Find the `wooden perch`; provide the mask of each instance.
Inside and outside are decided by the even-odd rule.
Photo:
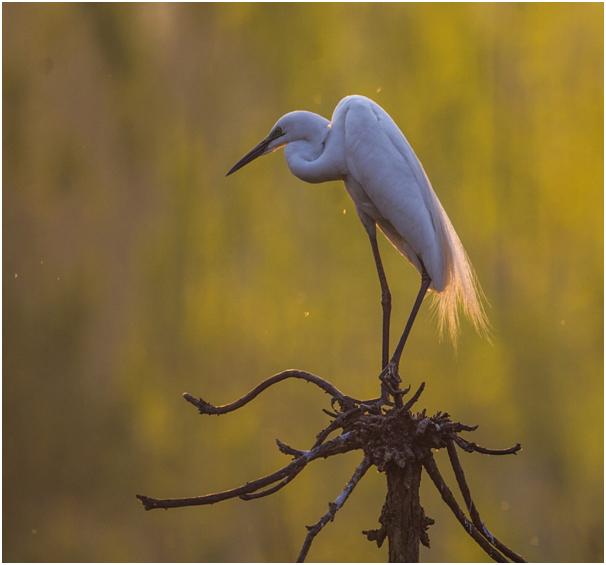
[[[202,496],[162,499],[136,494],[146,510],[208,505],[235,498],[247,501],[271,495],[290,484],[310,462],[355,450],[363,451],[363,459],[342,491],[318,522],[309,527],[297,561],[305,561],[315,538],[327,524],[331,522],[372,465],[387,475],[387,496],[379,519],[380,528],[363,532],[367,539],[380,545],[389,540],[389,562],[419,562],[419,544],[429,547],[428,528],[434,521],[426,516],[418,494],[424,468],[446,504],[463,527],[463,531],[496,562],[524,562],[523,558],[495,537],[482,521],[474,502],[456,449],[493,456],[516,454],[521,448],[519,443],[508,449],[488,449],[462,438],[459,433],[474,431],[478,426],[469,426],[452,420],[448,413],[438,412],[429,418],[424,411],[414,414],[411,410],[426,388],[423,382],[408,400],[402,401],[411,388],[401,389],[397,378],[383,385],[383,389],[388,390],[393,400],[382,398],[362,401],[346,395],[325,379],[304,371],[287,370],[268,378],[238,400],[222,406],[216,406],[185,392],[184,398],[204,415],[223,415],[242,408],[270,387],[290,378],[302,380],[316,386],[330,396],[332,410],[323,410],[332,418],[327,426],[318,432],[314,444],[307,450],[294,448],[277,439],[278,450],[293,458],[291,462],[274,472],[232,489]],[[438,469],[432,450],[447,448],[450,463],[469,516],[461,509]]]

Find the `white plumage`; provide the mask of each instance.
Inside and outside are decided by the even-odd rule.
[[[487,329],[487,321],[482,304],[480,288],[466,253],[419,160],[403,134],[388,114],[375,102],[363,96],[348,96],[339,102],[330,121],[314,113],[301,111],[289,113],[279,119],[266,138],[234,166],[229,175],[257,157],[284,146],[290,171],[304,181],[314,183],[342,179],[373,242],[376,224],[390,241],[414,266],[423,276],[423,266],[431,280],[430,287],[435,293],[435,300],[440,330],[447,330],[454,342],[459,330],[459,309],[463,310],[480,334]],[[377,266],[380,278],[382,269],[379,257]]]

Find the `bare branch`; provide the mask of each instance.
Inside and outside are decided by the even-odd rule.
[[[239,498],[245,501],[247,501],[268,496],[282,489],[298,476],[298,474],[303,470],[304,466],[303,464],[301,467],[297,469],[291,474],[278,483],[271,487],[267,489],[245,494],[240,495]]]
[[[278,447],[279,451],[287,455],[290,455],[296,457],[300,457],[306,454],[307,452],[303,450],[299,450],[292,447],[283,442],[277,439],[275,441]]]
[[[319,458],[325,458],[352,450],[359,447],[351,441],[351,434],[346,433],[307,452],[303,456],[293,460],[290,464],[285,466],[273,473],[241,486],[233,489],[203,496],[173,499],[156,499],[143,495],[135,495],[144,505],[146,510],[174,508],[192,506],[208,505],[232,498],[241,497],[259,490],[300,471],[308,463]]]
[[[523,558],[497,539],[488,529],[482,521],[478,511],[471,497],[470,490],[453,441],[449,440],[446,444],[450,461],[461,493],[464,499],[473,523],[490,543],[510,559],[515,562],[526,562]]]
[[[485,448],[473,442],[470,442],[456,435],[453,439],[462,449],[468,452],[475,452],[488,455],[506,455],[515,454],[521,450],[521,444],[517,443],[509,449],[491,449]]]
[[[316,437],[316,441],[314,444],[312,449],[317,447],[322,444],[331,433],[336,430],[340,428],[345,422],[349,418],[354,415],[360,414],[362,410],[357,406],[347,411],[342,413],[335,418],[329,425],[318,433]]]
[[[314,384],[320,388],[334,399],[345,404],[360,402],[345,395],[330,383],[318,376],[308,372],[293,369],[280,372],[265,380],[244,396],[232,403],[220,406],[215,406],[207,402],[188,393],[183,394],[184,399],[198,408],[200,414],[219,415],[234,411],[242,407],[254,399],[262,392],[268,388],[280,382],[290,378],[300,379]]]
[[[450,461],[462,495],[464,499],[472,520],[481,533],[483,533],[490,543],[494,543],[494,537],[484,525],[482,522],[476,507],[471,497],[470,491],[455,447],[452,440],[447,440],[446,445]]]
[[[344,504],[354,489],[371,465],[369,460],[366,456],[355,471],[351,478],[335,501],[329,504],[329,509],[320,519],[317,523],[312,526],[307,526],[308,532],[297,560],[297,562],[304,562],[314,539],[317,534],[323,529],[325,525],[334,520],[335,516],[338,511]]]
[[[413,396],[403,405],[402,409],[403,411],[407,411],[417,402],[425,388],[425,382],[422,382],[421,384]]]
[[[296,449],[276,439],[278,450],[294,458],[290,463],[272,473],[230,490],[191,498],[157,499],[142,495],[136,495],[146,510],[208,505],[235,498],[247,501],[272,495],[285,487],[296,478],[311,461],[358,449],[364,449],[365,457],[339,495],[318,522],[310,526],[298,558],[300,562],[305,560],[316,536],[335,517],[371,465],[383,471],[388,461],[394,461],[401,466],[415,463],[419,478],[421,462],[447,505],[465,530],[486,553],[497,562],[507,562],[507,558],[520,562],[525,560],[493,536],[483,523],[473,500],[454,444],[467,451],[495,455],[515,454],[521,449],[520,443],[504,451],[488,449],[459,437],[459,432],[476,430],[477,426],[469,426],[453,421],[447,412],[438,412],[429,419],[425,410],[413,415],[411,409],[419,399],[426,386],[422,383],[405,404],[401,398],[411,390],[409,385],[404,391],[398,387],[401,380],[397,374],[381,373],[381,381],[393,397],[393,401],[381,398],[363,402],[344,394],[326,380],[309,372],[297,370],[287,370],[268,378],[235,402],[220,406],[216,406],[185,392],[184,399],[196,407],[201,414],[214,415],[225,414],[242,408],[270,387],[290,378],[304,380],[320,388],[330,396],[330,410],[323,409],[332,419],[317,435],[313,447],[308,450]],[[447,447],[452,467],[471,519],[466,516],[442,477],[430,450]],[[429,547],[427,528],[433,521],[426,517],[418,500],[418,483],[415,492],[419,509],[406,526],[396,526],[396,530],[406,532],[411,524],[419,534],[404,542],[418,561],[418,547],[420,542]],[[368,539],[375,541],[380,547],[386,536],[390,539],[390,560],[392,548],[392,537],[384,523],[385,506],[380,521],[381,529],[364,532]],[[329,440],[333,434],[341,434]]]
[[[457,519],[461,524],[465,530],[488,555],[496,562],[507,562],[507,559],[487,541],[473,523],[468,520],[458,504],[452,493],[444,481],[435,462],[433,455],[429,455],[422,463],[444,501],[449,507]]]

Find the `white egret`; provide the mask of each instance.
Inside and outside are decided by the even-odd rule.
[[[303,181],[314,183],[342,179],[369,237],[382,292],[383,325],[382,357],[383,377],[399,380],[398,367],[401,355],[415,318],[427,291],[434,291],[440,331],[446,329],[455,342],[459,328],[459,307],[481,334],[487,329],[487,321],[482,303],[480,287],[466,253],[420,162],[404,135],[388,114],[375,102],[365,97],[354,95],[342,99],[335,109],[331,121],[312,112],[294,111],[282,116],[263,140],[232,167],[228,176],[258,157],[284,147],[286,159],[291,172]],[[391,296],[379,251],[376,235],[377,225],[394,246],[408,259],[421,275],[421,286],[402,335],[389,362],[389,333],[391,306]]]

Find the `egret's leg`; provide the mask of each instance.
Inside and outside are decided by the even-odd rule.
[[[381,367],[383,370],[387,366],[389,358],[389,339],[390,325],[391,303],[391,295],[382,262],[376,236],[376,228],[373,223],[372,227],[367,227],[367,229],[371,245],[374,259],[381,288],[381,300],[383,317],[382,322],[382,356]]]
[[[421,261],[422,271],[421,286],[409,317],[402,335],[398,343],[390,362],[390,366],[394,368],[396,373],[396,375],[403,350],[412,327],[425,295],[431,283],[431,279],[426,271],[424,266]]]
[[[391,295],[379,250],[376,234],[376,224],[369,222],[364,222],[370,241],[377,272],[381,288],[382,320],[382,348],[381,361],[382,377],[387,367],[389,358],[389,341],[390,325],[391,303]],[[383,404],[387,402],[389,395],[389,390],[385,379],[381,378],[381,397],[378,404]]]

